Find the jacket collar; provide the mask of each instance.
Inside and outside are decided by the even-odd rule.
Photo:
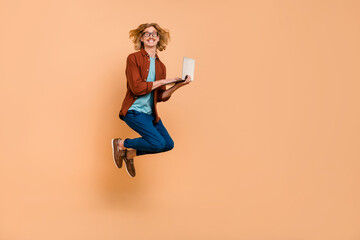
[[[144,48],[141,48],[140,51],[141,52],[143,56],[149,56],[149,55]],[[155,54],[155,58],[160,60],[156,52]]]

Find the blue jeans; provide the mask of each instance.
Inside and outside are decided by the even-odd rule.
[[[141,135],[142,137],[131,139],[126,138],[124,141],[124,146],[127,148],[137,149],[137,156],[147,154],[151,154],[169,151],[174,148],[174,143],[172,139],[163,124],[161,118],[157,124],[152,123],[156,116],[143,113],[133,110],[129,110],[126,115],[122,120],[131,128]]]

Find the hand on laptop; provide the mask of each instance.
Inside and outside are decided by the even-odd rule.
[[[175,84],[180,87],[188,84],[191,82],[191,76],[190,75],[186,75],[185,81],[183,82],[179,82]]]

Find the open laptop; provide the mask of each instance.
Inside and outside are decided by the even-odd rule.
[[[186,57],[183,57],[182,77],[182,79],[176,80],[169,83],[168,84],[172,83],[183,82],[186,80],[187,75],[190,75],[191,77],[191,81],[193,81],[194,77],[194,71],[195,63],[195,59],[190,58]]]

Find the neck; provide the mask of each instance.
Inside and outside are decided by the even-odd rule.
[[[151,56],[149,57],[155,58],[156,50],[156,46],[152,47],[148,48],[150,47],[144,47],[145,51]]]

